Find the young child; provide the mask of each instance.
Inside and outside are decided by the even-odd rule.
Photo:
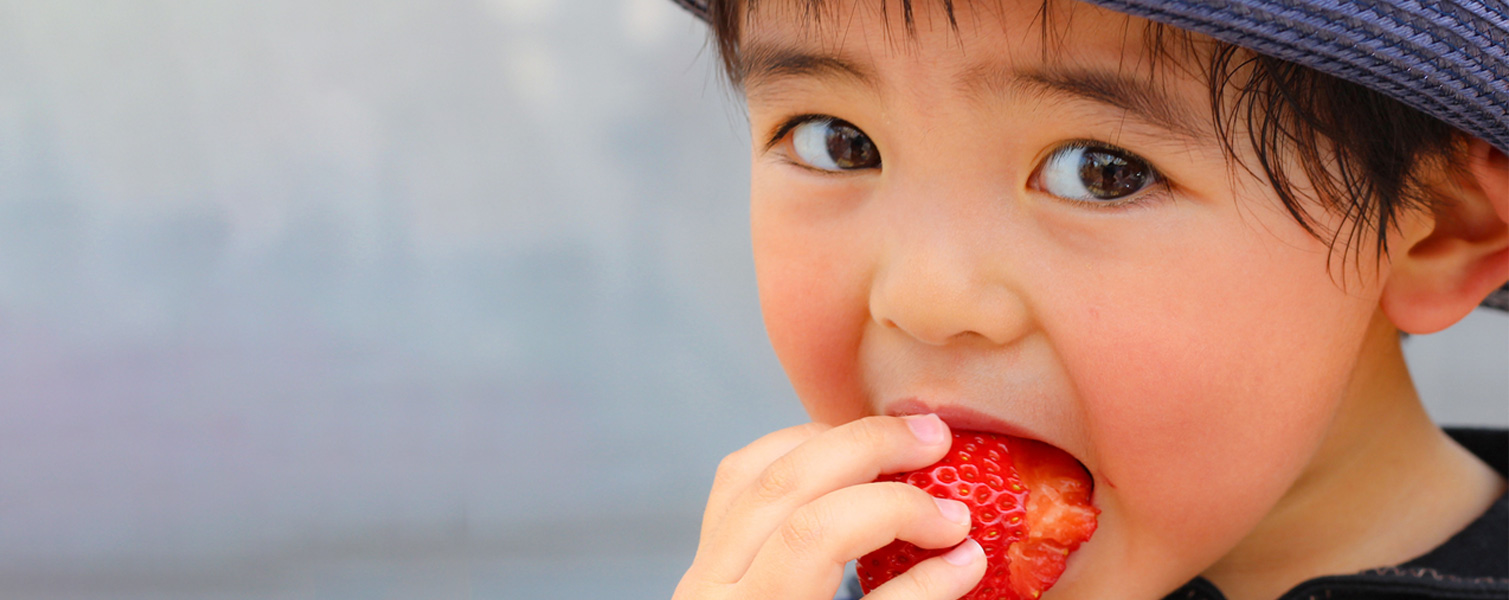
[[[1509,258],[1509,10],[1497,0],[678,0],[711,23],[728,75],[745,96],[752,133],[752,233],[762,308],[772,344],[813,422],[765,436],[723,460],[711,489],[696,557],[676,591],[676,599],[828,599],[839,591],[845,563],[899,538],[926,548],[951,548],[869,593],[874,600],[959,598],[979,581],[986,561],[960,507],[905,485],[870,483],[880,474],[922,468],[943,456],[952,427],[1038,439],[1072,454],[1092,476],[1099,529],[1074,555],[1048,599],[1509,598],[1504,431],[1444,433],[1423,410],[1400,351],[1401,333],[1429,333],[1452,325],[1481,303],[1505,305]]]

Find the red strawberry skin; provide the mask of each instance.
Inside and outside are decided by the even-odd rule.
[[[1041,442],[980,432],[954,431],[952,447],[943,459],[925,469],[883,476],[877,481],[904,481],[937,497],[963,501],[969,506],[972,518],[971,537],[981,544],[987,558],[987,570],[981,582],[960,600],[1035,600],[1059,579],[1069,555],[1094,533],[1098,511],[1091,504],[1091,483],[1083,467],[1068,454]],[[862,589],[867,593],[921,561],[943,553],[949,549],[925,550],[906,542],[896,541],[861,558],[857,566]]]

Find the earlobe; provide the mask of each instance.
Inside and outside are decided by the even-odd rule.
[[[1383,290],[1382,309],[1401,331],[1418,334],[1430,333],[1444,329],[1467,315],[1493,291],[1509,281],[1509,155],[1482,140],[1472,139],[1466,149],[1467,167],[1444,182],[1440,204],[1432,215],[1416,215],[1420,220],[1404,226],[1405,240],[1393,253],[1389,278]]]

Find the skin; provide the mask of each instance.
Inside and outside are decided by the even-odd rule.
[[[1046,598],[1157,598],[1201,574],[1235,600],[1274,598],[1306,578],[1401,563],[1445,541],[1504,492],[1503,480],[1440,432],[1421,407],[1399,349],[1398,333],[1435,331],[1457,321],[1509,275],[1509,159],[1483,142],[1471,141],[1465,171],[1439,170],[1440,209],[1407,215],[1390,237],[1391,255],[1373,265],[1367,244],[1344,256],[1306,232],[1282,208],[1271,187],[1229,163],[1209,125],[1206,84],[1175,64],[1159,63],[1166,113],[1198,116],[1178,132],[1121,106],[1001,84],[1030,74],[1094,71],[1146,79],[1151,73],[1136,19],[1086,6],[1056,6],[1064,43],[1043,47],[1034,2],[958,3],[955,31],[936,3],[916,2],[915,34],[871,4],[832,1],[818,23],[772,0],[753,14],[742,46],[749,54],[827,56],[821,67],[755,71],[745,82],[753,141],[751,216],[758,283],[769,337],[813,423],[771,434],[723,461],[710,497],[699,550],[676,598],[831,598],[845,562],[899,538],[927,547],[959,547],[951,558],[930,560],[873,593],[872,598],[957,598],[978,582],[984,563],[950,508],[904,485],[868,483],[881,473],[919,468],[941,457],[943,423],[1045,440],[1081,460],[1094,480],[1101,525]],[[1074,139],[1112,143],[1148,161],[1164,178],[1118,206],[1097,206],[1049,194],[1040,175],[1047,156]],[[872,139],[882,158],[881,167],[833,173],[816,169],[779,129],[795,115],[830,115],[852,123]],[[1346,225],[1338,216],[1312,208],[1323,231]]]

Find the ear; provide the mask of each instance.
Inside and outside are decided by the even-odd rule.
[[[1402,242],[1393,257],[1390,275],[1382,292],[1382,309],[1399,330],[1420,335],[1442,330],[1462,319],[1493,291],[1509,281],[1509,155],[1482,140],[1473,139],[1468,143],[1466,168],[1446,175],[1441,186],[1440,204],[1432,214],[1401,215]]]

